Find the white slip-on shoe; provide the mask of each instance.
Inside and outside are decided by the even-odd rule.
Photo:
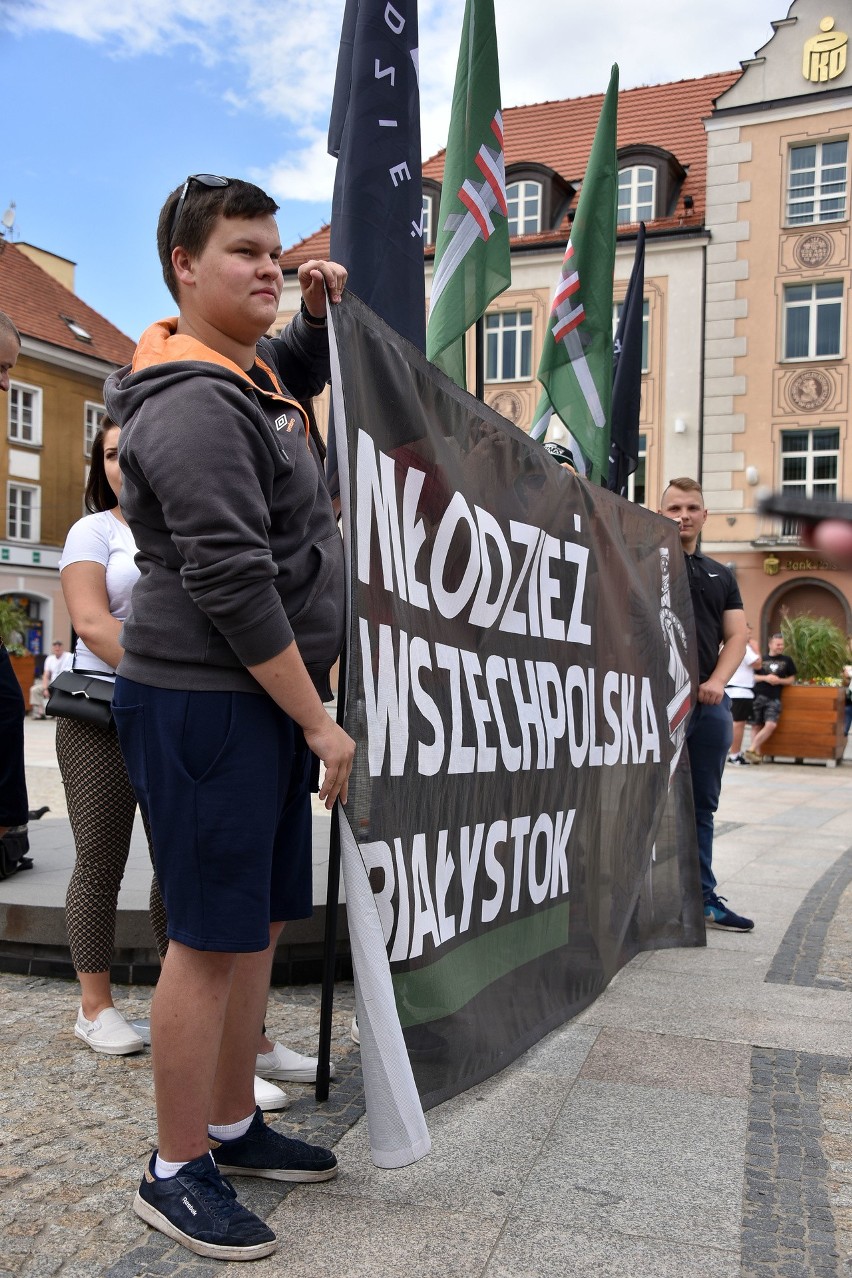
[[[360,1046],[360,1033],[356,1014],[352,1019],[350,1030],[350,1035],[352,1042]]]
[[[103,1010],[94,1021],[87,1020],[80,1008],[74,1030],[75,1035],[95,1051],[103,1054],[116,1055],[132,1054],[143,1050],[145,1045],[142,1038],[130,1026],[117,1009],[111,1007]]]
[[[315,1082],[318,1063],[317,1058],[303,1056],[277,1042],[269,1053],[256,1055],[256,1073],[266,1079],[307,1083]],[[330,1077],[334,1077],[336,1073],[335,1066],[330,1063]]]
[[[274,1084],[256,1075],[254,1081],[254,1095],[256,1104],[262,1111],[273,1111],[283,1109],[289,1104],[289,1099],[286,1093]]]

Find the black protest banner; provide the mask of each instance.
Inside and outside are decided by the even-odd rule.
[[[345,524],[351,592],[345,724],[359,744],[345,812],[344,862],[367,1080],[381,997],[366,989],[381,968],[389,973],[407,1059],[426,1108],[490,1075],[597,996],[628,956],[643,944],[702,944],[703,920],[682,750],[694,671],[691,607],[682,554],[674,524],[576,478],[513,425],[460,390],[349,293],[332,314],[339,373],[332,382],[340,455],[345,434],[348,479]]]

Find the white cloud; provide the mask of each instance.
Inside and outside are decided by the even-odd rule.
[[[248,176],[279,200],[298,200],[318,202],[330,202],[333,188],[336,162],[328,153],[326,129],[282,158],[261,169],[251,170]]]
[[[223,90],[223,98],[232,105],[300,121],[320,111],[327,113],[333,84],[343,7],[340,0],[287,0],[276,20],[273,5],[256,0],[147,0],[142,10],[137,0],[7,0],[0,13],[0,24],[10,31],[53,31],[105,46],[106,53],[116,56],[168,53],[180,48],[207,66],[225,66],[242,84]]]
[[[223,76],[221,99],[232,110],[281,118],[293,127],[281,157],[265,170],[265,179],[279,195],[312,200],[329,199],[334,165],[324,154],[344,0],[287,0],[278,7],[262,0],[147,0],[142,10],[138,0],[6,0],[0,8],[0,28],[60,32],[101,45],[114,57],[179,50]],[[786,16],[785,0],[714,0],[714,4],[684,6],[681,0],[655,0],[642,7],[625,0],[597,0],[594,6],[550,0],[495,0],[503,103],[515,105],[604,91],[612,61],[620,61],[622,87],[674,79],[734,68],[771,36],[770,19]],[[439,150],[446,141],[464,2],[460,0],[420,0],[421,127],[424,156]]]

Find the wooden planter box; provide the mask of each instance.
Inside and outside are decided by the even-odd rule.
[[[26,653],[22,655],[14,655],[10,653],[9,658],[14,672],[23,694],[26,710],[30,711],[30,702],[29,693],[35,678],[35,669],[36,657],[30,653]]]
[[[778,726],[766,745],[765,752],[768,757],[780,757],[800,759],[837,760],[843,757],[846,741],[843,731],[845,698],[843,688],[800,685],[793,684],[784,688],[782,695],[782,711]]]

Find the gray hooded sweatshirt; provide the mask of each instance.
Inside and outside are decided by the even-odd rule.
[[[279,340],[258,342],[259,380],[277,387],[270,393],[232,362],[192,338],[176,334],[174,319],[152,325],[141,337],[132,365],[111,374],[105,385],[106,412],[120,426],[121,506],[136,542],[140,576],[133,590],[131,613],[123,627],[121,675],[144,684],[170,689],[262,692],[246,668],[273,658],[295,641],[320,696],[330,697],[328,674],[342,647],[344,617],[344,577],[342,544],[319,459],[303,410],[279,380],[283,372],[302,398],[321,391],[328,374],[327,336],[297,316]]]

